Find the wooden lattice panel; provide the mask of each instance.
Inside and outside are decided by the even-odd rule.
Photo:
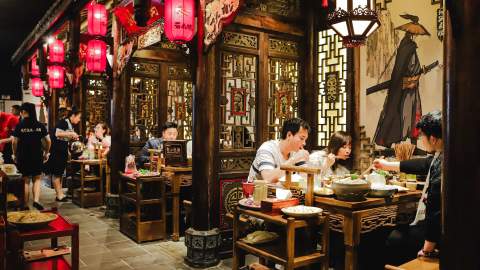
[[[299,62],[295,60],[270,57],[268,65],[269,90],[268,101],[268,119],[269,139],[277,139],[281,137],[281,130],[284,120],[297,116],[298,112],[298,86]]]
[[[220,99],[220,150],[239,149],[253,149],[255,146],[255,132],[256,127],[255,118],[256,106],[257,70],[257,56],[245,54],[223,51],[221,54],[222,81]]]
[[[191,74],[189,69],[185,66],[177,65],[170,65],[168,68],[167,97],[168,108],[167,113],[167,121],[175,122],[178,126],[179,135],[179,139],[192,139],[192,109],[193,95],[192,91],[193,87]]]
[[[331,134],[337,131],[345,131],[347,128],[347,92],[346,88],[347,82],[347,49],[343,46],[340,37],[335,34],[333,30],[325,30],[319,32],[318,39],[318,79],[319,83],[318,96],[318,127],[317,125],[318,138],[317,142],[319,146],[327,146]],[[333,82],[332,77],[336,77],[334,84],[337,91],[332,91]],[[335,95],[333,99],[332,92]]]
[[[86,104],[85,102],[86,109],[85,114],[86,124],[88,128],[93,131],[94,126],[99,123],[102,122],[108,123],[108,118],[107,118],[109,99],[108,93],[105,80],[103,77],[91,77],[87,76],[89,77],[85,77],[86,83],[85,94],[86,92]]]

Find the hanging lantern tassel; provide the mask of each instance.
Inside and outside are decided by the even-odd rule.
[[[328,0],[322,0],[322,6],[323,8],[327,8],[328,6]]]

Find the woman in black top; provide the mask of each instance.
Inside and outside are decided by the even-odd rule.
[[[62,189],[61,178],[65,170],[68,159],[68,142],[72,140],[77,140],[79,136],[73,129],[73,126],[79,123],[81,119],[81,112],[74,109],[71,110],[66,118],[59,121],[56,125],[52,135],[52,146],[50,152],[50,156],[45,169],[45,173],[54,176],[53,184],[56,192],[56,201],[60,201],[64,202],[67,200]]]
[[[443,148],[441,118],[441,112],[435,111],[422,116],[416,127],[420,129],[420,139],[427,152],[435,153],[435,155],[420,159],[415,159],[398,162],[388,162],[382,159],[378,159],[374,161],[375,168],[408,173],[428,175],[426,180],[425,187],[422,193],[422,197],[419,203],[415,219],[407,232],[394,231],[386,245],[395,246],[406,245],[410,247],[417,247],[417,249],[412,251],[410,255],[403,258],[407,260],[415,258],[415,251],[417,256],[428,256],[434,253],[439,244],[441,235],[441,163],[443,159]],[[422,238],[419,243],[413,239],[419,237]],[[400,248],[399,250],[405,250]]]
[[[43,210],[43,207],[39,204],[40,194],[41,174],[44,160],[48,159],[48,153],[51,143],[45,126],[37,121],[35,105],[31,103],[23,103],[20,109],[23,120],[17,125],[13,135],[13,153],[19,170],[23,177],[25,185],[25,205],[28,205],[29,195],[29,178],[33,176],[33,183],[32,190],[34,201],[33,206],[39,210]]]

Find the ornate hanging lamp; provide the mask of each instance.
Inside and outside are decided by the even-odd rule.
[[[62,66],[49,66],[48,69],[49,84],[50,88],[63,88],[64,86],[64,70]]]
[[[381,25],[375,10],[375,0],[335,0],[335,10],[328,15],[328,23],[335,32],[342,37],[343,44],[347,47],[354,47],[362,45],[365,43],[367,37],[371,34]]]
[[[63,63],[64,61],[64,45],[62,41],[60,40],[56,40],[55,38],[49,45],[49,61],[52,63]]]
[[[191,40],[195,33],[195,0],[165,0],[164,6],[165,14],[164,30],[167,37],[170,41],[180,44],[185,43]]]
[[[106,7],[103,5],[93,2],[88,6],[87,10],[88,32],[89,35],[96,35],[105,36],[107,32],[108,17]]]
[[[34,96],[39,97],[43,96],[43,92],[44,88],[43,87],[43,83],[41,79],[39,78],[32,78],[30,81],[30,85],[33,97]]]
[[[92,72],[104,72],[106,68],[106,45],[104,41],[98,40],[90,40],[87,45],[86,64],[87,70],[91,71]]]

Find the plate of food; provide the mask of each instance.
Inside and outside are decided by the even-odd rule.
[[[261,244],[265,243],[270,242],[277,239],[279,237],[277,233],[273,232],[265,231],[256,231],[254,232],[249,234],[245,237],[241,239],[244,242],[248,244]]]
[[[239,199],[238,203],[240,206],[251,209],[255,210],[259,210],[261,209],[261,205],[260,202],[256,202],[251,198],[244,198],[240,200]]]
[[[58,214],[46,212],[30,211],[16,211],[14,212],[9,212],[7,215],[7,221],[12,224],[18,227],[25,228],[38,228],[43,227],[47,225],[51,222],[58,218]]]
[[[301,218],[307,217],[311,217],[319,215],[323,210],[323,209],[316,207],[301,205],[296,205],[298,206],[294,206],[283,208],[281,210],[284,214],[289,216]]]

